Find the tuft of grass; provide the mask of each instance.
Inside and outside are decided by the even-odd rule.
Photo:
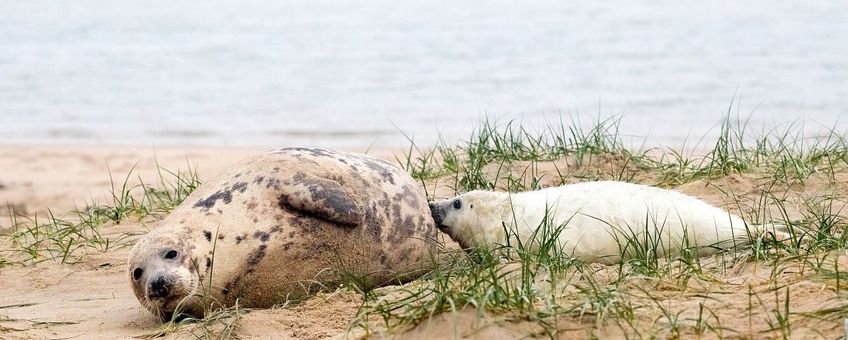
[[[187,333],[196,339],[238,339],[239,322],[244,314],[249,313],[250,309],[246,309],[239,307],[238,300],[234,306],[227,308],[218,308],[210,311],[202,318],[198,318],[188,317],[180,319],[172,319],[164,324],[155,332],[141,336],[142,338],[151,339],[164,337],[172,334]]]
[[[195,170],[189,165],[186,171],[171,171],[161,167],[157,160],[156,164],[157,174],[157,181],[153,184],[148,184],[139,176],[137,185],[132,185],[130,179],[133,174],[135,167],[130,170],[120,184],[117,186],[110,172],[111,193],[112,203],[107,205],[90,204],[87,209],[92,211],[91,215],[108,219],[108,221],[119,223],[124,220],[132,218],[139,219],[149,217],[162,218],[178,205],[200,185],[199,177]]]
[[[146,184],[139,178],[139,185],[132,185],[130,181],[134,168],[126,175],[121,183],[116,183],[110,172],[111,192],[111,204],[102,205],[92,202],[83,208],[77,208],[63,215],[57,215],[50,210],[43,214],[36,214],[32,216],[20,216],[11,209],[9,233],[0,235],[0,241],[8,240],[12,247],[6,252],[13,260],[0,257],[0,267],[13,263],[22,262],[36,263],[47,260],[54,260],[64,263],[78,261],[89,250],[104,252],[122,243],[129,235],[122,235],[115,238],[104,237],[100,231],[102,226],[109,223],[120,223],[128,219],[161,218],[182,202],[200,183],[197,173],[189,167],[187,172],[179,171],[174,172],[161,168],[157,162],[158,182],[154,185]]]
[[[97,228],[85,222],[76,223],[56,217],[53,212],[48,210],[46,220],[39,220],[38,216],[33,217],[31,224],[23,223],[13,223],[13,231],[10,236],[13,246],[20,254],[24,255],[34,262],[50,259],[58,259],[62,264],[72,259],[74,254],[82,249],[91,248],[106,252],[111,245],[110,240],[101,236]]]
[[[505,188],[515,191],[541,187],[540,173],[532,164],[568,158],[577,168],[591,161],[593,156],[608,154],[620,155],[625,160],[641,158],[641,153],[634,153],[625,148],[619,134],[620,116],[606,119],[598,119],[591,128],[583,128],[578,120],[571,120],[571,126],[562,121],[539,131],[533,131],[512,121],[502,124],[487,119],[473,131],[469,139],[456,145],[450,145],[441,139],[434,147],[427,149],[418,146],[409,138],[410,146],[402,156],[395,156],[403,169],[425,185],[425,190],[432,192],[431,188],[427,187],[427,181],[437,178],[449,178],[446,184],[456,192],[483,189]],[[506,170],[518,162],[530,163],[520,175]],[[618,177],[627,177],[623,172]]]

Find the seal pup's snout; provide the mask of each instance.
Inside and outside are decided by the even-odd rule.
[[[165,278],[165,277],[160,275],[155,279],[151,280],[148,290],[148,298],[153,299],[164,298],[169,296],[170,290],[170,285]]]
[[[443,223],[442,209],[440,209],[439,205],[435,203],[431,202],[429,204],[430,211],[431,209],[431,214],[435,222],[436,226],[438,229],[443,231],[447,228]]]

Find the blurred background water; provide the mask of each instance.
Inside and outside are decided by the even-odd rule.
[[[848,112],[848,2],[844,1],[586,1],[385,1],[263,0],[249,1],[73,0],[0,1],[0,134],[2,143],[275,145],[308,144],[331,146],[394,146],[404,141],[402,131],[423,144],[432,143],[440,133],[449,140],[465,138],[484,115],[503,121],[516,118],[533,127],[578,117],[586,124],[592,117],[622,114],[622,133],[650,137],[649,143],[672,144],[702,136],[717,125],[735,95],[737,111],[755,126],[770,126],[799,121],[843,127],[837,117]]]

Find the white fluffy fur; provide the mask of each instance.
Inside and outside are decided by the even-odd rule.
[[[516,244],[516,234],[524,245],[537,246],[543,235],[561,227],[557,246],[560,251],[586,261],[613,263],[632,256],[632,252],[655,248],[659,257],[679,252],[684,245],[698,247],[700,255],[707,255],[721,249],[747,243],[752,235],[757,235],[764,231],[762,226],[748,226],[741,218],[698,199],[670,190],[621,182],[602,181],[567,185],[530,192],[514,193],[475,191],[433,205],[434,214],[441,223],[440,228],[465,247],[489,246],[499,244]],[[458,199],[462,206],[457,210],[453,204]],[[547,226],[547,230],[538,230],[541,226]]]

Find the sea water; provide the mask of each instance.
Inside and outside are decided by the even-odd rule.
[[[576,119],[587,125],[596,117],[621,116],[621,132],[627,136],[650,136],[649,143],[673,144],[711,134],[728,109],[758,127],[769,128],[803,120],[805,128],[842,127],[839,117],[848,112],[848,1],[507,1],[503,0],[421,1],[360,0],[356,1],[294,0],[278,1],[46,0],[0,1],[0,132],[2,143],[167,144],[248,145],[396,146],[413,137],[420,145],[434,142],[440,136],[451,141],[463,140],[484,117],[504,122],[517,118],[522,124],[538,127]]]

